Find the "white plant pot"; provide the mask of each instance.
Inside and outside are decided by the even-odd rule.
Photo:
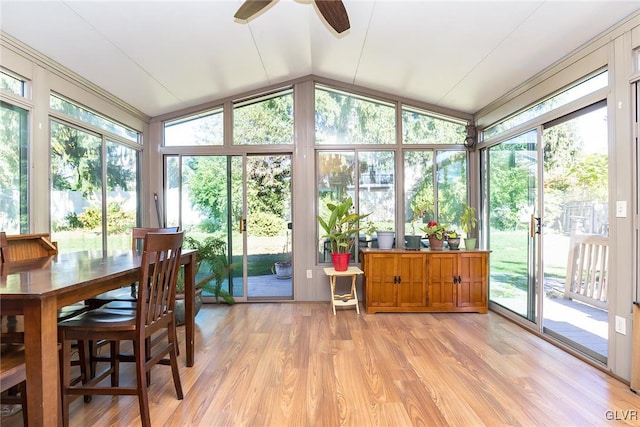
[[[383,249],[390,249],[393,247],[394,241],[395,232],[391,231],[377,231],[377,240],[378,248]]]
[[[291,262],[275,262],[274,265],[274,269],[275,271],[272,270],[278,279],[287,279],[291,278],[292,274],[292,269]]]

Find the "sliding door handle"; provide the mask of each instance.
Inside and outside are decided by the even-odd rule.
[[[533,213],[531,216],[530,225],[530,236],[531,238],[535,237],[535,234],[541,234],[541,225],[542,227],[541,218],[539,217],[535,217]]]

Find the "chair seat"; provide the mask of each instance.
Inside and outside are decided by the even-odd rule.
[[[135,330],[136,315],[135,311],[122,310],[100,308],[87,311],[69,319],[58,323],[59,328],[69,328],[77,331],[84,330],[95,331],[105,329],[111,331],[131,331]]]
[[[137,291],[135,290],[136,286],[132,285],[108,291],[90,298],[85,301],[88,306],[92,309],[95,309],[101,307],[106,304],[113,301],[136,301]]]
[[[26,375],[25,354],[23,345],[9,344],[1,344],[0,357],[0,383],[3,394],[0,400],[3,405],[12,405],[12,412],[16,412],[22,408],[23,425],[28,425],[26,390]],[[5,395],[5,391],[10,390],[16,386],[18,389],[18,395],[9,394]]]
[[[126,310],[135,311],[137,306],[137,301],[128,301],[114,300],[100,307],[104,309],[117,310]]]
[[[89,307],[83,303],[79,302],[68,306],[65,306],[58,310],[58,321],[63,321],[73,317],[89,310]]]
[[[2,344],[2,348],[0,351],[0,382],[2,385],[2,391],[3,391],[16,385],[26,380],[24,345],[8,344]]]

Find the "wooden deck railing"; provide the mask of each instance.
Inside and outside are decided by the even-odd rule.
[[[608,237],[597,235],[572,234],[570,239],[564,297],[587,303],[600,308],[607,309],[608,301],[607,293],[608,289],[608,258],[609,250]]]

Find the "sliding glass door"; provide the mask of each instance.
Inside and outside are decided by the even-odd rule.
[[[486,229],[487,233],[488,247],[492,250],[490,268],[490,300],[523,317],[532,322],[536,322],[536,234],[539,221],[536,214],[538,202],[538,132],[533,130],[505,141],[483,151],[484,172],[486,185],[485,196],[488,219]]]
[[[191,239],[196,239],[196,245],[202,245],[209,241],[220,242],[215,245],[224,249],[230,268],[221,285],[222,295],[230,294],[237,302],[249,299],[293,299],[293,287],[291,193],[291,154],[261,155],[246,155],[234,156],[165,156],[167,226],[180,225],[185,232],[187,247],[192,247]],[[206,264],[198,273],[197,279],[202,279],[215,273]],[[213,295],[205,289],[205,297]]]
[[[543,290],[542,317],[543,332],[556,338],[579,351],[601,362],[606,362],[608,351],[608,276],[609,234],[607,104],[603,101],[544,125],[543,138],[544,171],[542,185],[544,193],[542,251]]]
[[[482,151],[486,219],[485,224],[488,247],[491,251],[490,276],[490,301],[502,309],[514,313],[543,333],[602,363],[606,363],[608,342],[608,230],[609,226],[607,113],[606,102],[602,101],[547,123],[540,127],[501,142]]]
[[[242,240],[242,245],[234,245],[234,260],[242,259],[245,269],[245,293],[249,299],[293,299],[292,280],[293,274],[292,251],[291,184],[291,155],[285,154],[277,155],[248,155],[241,157],[234,157],[234,164],[238,167],[242,165],[246,186],[244,191],[242,216],[239,222],[241,234],[237,238]],[[242,252],[238,251],[239,246],[245,248]],[[237,182],[234,187],[240,187]]]

